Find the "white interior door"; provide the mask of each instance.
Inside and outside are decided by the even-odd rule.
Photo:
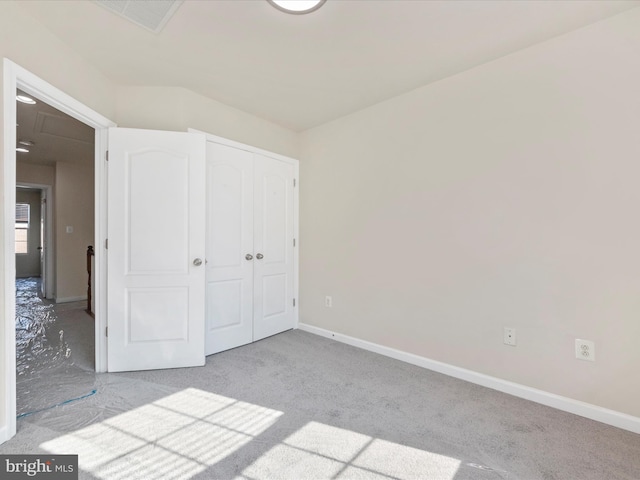
[[[206,296],[206,321],[205,350],[208,355],[249,343],[253,340],[252,320],[253,298],[253,265],[255,261],[253,247],[253,155],[249,152],[212,142],[207,142],[207,181]]]
[[[294,293],[294,207],[293,194],[294,166],[259,154],[254,154],[254,248],[255,252],[254,269],[254,341],[294,328],[295,324]]]
[[[108,371],[141,370],[205,365],[204,347],[205,223],[205,137],[199,134],[113,128],[109,132],[108,190],[108,340]]]
[[[47,225],[47,207],[46,190],[41,190],[40,231],[40,244],[39,248],[40,254],[40,276],[41,280],[40,285],[40,294],[42,298],[46,298],[46,283],[47,279],[46,264],[47,247],[46,242],[46,234],[45,230]]]

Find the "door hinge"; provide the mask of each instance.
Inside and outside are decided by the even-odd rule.
[[[108,149],[105,153],[105,157],[106,161],[109,161],[109,153]]]
[[[293,182],[293,186],[296,187],[296,180],[294,177]]]
[[[105,336],[108,337],[108,325],[105,329]]]
[[[296,240],[294,237],[293,241],[293,245],[295,248],[296,244]]]
[[[293,305],[295,308],[296,304],[296,301],[294,297],[293,301]]]
[[[105,249],[108,249],[108,239],[105,239]]]

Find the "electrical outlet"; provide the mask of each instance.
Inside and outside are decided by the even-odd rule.
[[[575,339],[575,354],[577,359],[589,361],[595,361],[595,346],[593,341],[579,339]]]
[[[325,306],[328,307],[332,307],[332,297],[330,296],[326,296],[325,299]]]
[[[516,346],[516,329],[511,327],[504,327],[504,336],[503,340],[504,344],[512,346]]]

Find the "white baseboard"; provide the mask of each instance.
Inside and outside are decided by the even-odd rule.
[[[81,301],[85,301],[87,300],[87,296],[78,296],[76,297],[69,297],[55,298],[55,303],[65,303]]]
[[[619,412],[519,384],[476,372],[395,349],[303,323],[299,323],[298,329],[328,338],[424,368],[528,400],[626,430],[640,434],[640,418]]]

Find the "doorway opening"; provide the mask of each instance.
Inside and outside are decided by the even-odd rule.
[[[105,372],[107,366],[106,325],[106,280],[107,276],[105,243],[107,228],[106,149],[107,151],[108,128],[117,126],[113,122],[37,76],[4,57],[3,62],[3,143],[3,180],[4,198],[3,209],[4,221],[3,236],[4,240],[3,289],[2,295],[4,302],[1,322],[3,348],[0,348],[0,361],[4,394],[0,395],[0,414],[4,417],[0,425],[0,444],[16,434],[16,365],[15,318],[15,203],[18,137],[15,125],[17,120],[16,89],[45,102],[54,108],[95,129],[95,140],[94,159],[95,177],[93,183],[95,187],[95,221],[94,228],[96,243],[94,262],[95,270],[94,308],[95,314],[95,372]]]
[[[93,250],[95,230],[95,129],[51,106],[37,97],[16,89],[16,207],[15,244],[16,279],[15,317],[16,347],[16,405],[18,419],[82,394],[94,377],[95,367],[94,318],[88,314],[87,300],[96,296],[89,291],[88,272],[87,250]],[[56,385],[49,385],[49,379],[57,376]]]

